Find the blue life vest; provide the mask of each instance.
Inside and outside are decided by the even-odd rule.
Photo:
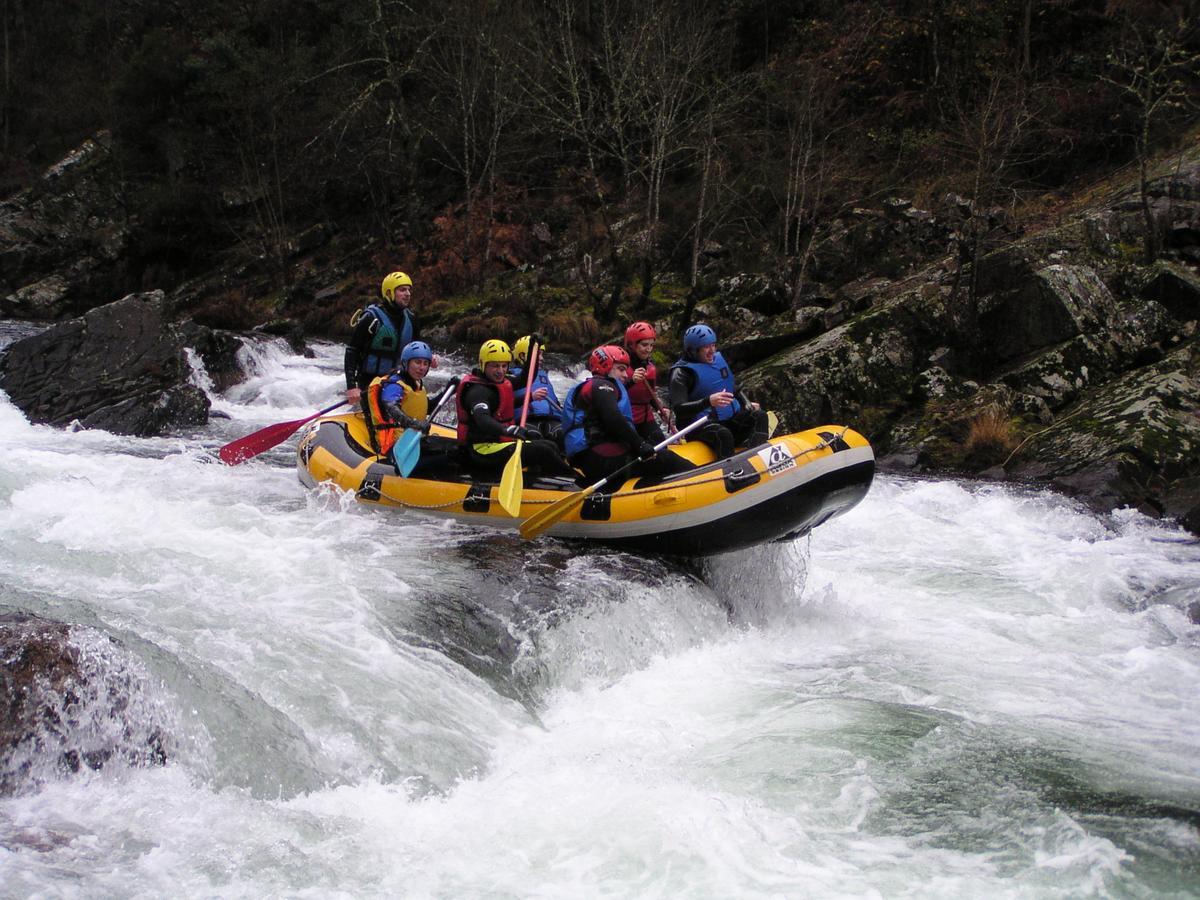
[[[604,436],[595,427],[589,428],[588,417],[590,410],[590,400],[591,388],[595,377],[585,380],[571,389],[568,394],[560,417],[563,427],[563,438],[565,454],[569,459],[595,443],[599,443]],[[632,405],[626,388],[618,379],[607,379],[616,385],[619,393],[618,408],[624,417],[633,423]],[[586,388],[587,394],[582,396]]]
[[[712,364],[686,359],[679,359],[671,368],[689,368],[696,376],[696,380],[687,401],[693,401],[720,391],[736,392],[736,384],[730,369],[720,352],[716,352]],[[714,408],[720,420],[724,421],[733,417],[741,408],[739,403],[735,398],[729,406]],[[696,421],[708,414],[705,409],[692,420]],[[690,424],[681,422],[680,427]]]
[[[402,327],[398,330],[391,318],[381,305],[373,304],[366,308],[365,313],[374,316],[377,322],[369,349],[361,365],[361,372],[373,375],[383,375],[398,367],[402,350],[412,339],[413,328],[411,312],[406,308],[402,308],[403,318]]]
[[[547,398],[540,400],[530,400],[529,416],[540,417],[547,417],[555,415],[562,408],[548,375],[540,366],[533,378],[531,390],[535,391],[539,388],[547,388]],[[518,407],[523,407],[525,392],[525,375],[521,368],[510,370],[509,376],[514,381],[514,404]]]

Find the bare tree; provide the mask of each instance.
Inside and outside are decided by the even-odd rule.
[[[1014,186],[1017,167],[1031,163],[1047,151],[1029,140],[1029,132],[1036,119],[1027,84],[1020,71],[1015,74],[996,73],[975,97],[954,104],[954,114],[946,141],[947,149],[959,158],[970,181],[967,190],[970,212],[964,225],[959,243],[959,271],[953,287],[956,296],[961,288],[964,269],[968,274],[965,301],[957,307],[956,326],[965,340],[972,344],[978,337],[979,263],[1000,223],[989,212],[988,208],[1001,201],[1015,199]]]
[[[431,46],[428,68],[441,90],[431,105],[432,119],[444,127],[430,131],[434,141],[441,149],[441,160],[460,178],[465,207],[465,232],[461,250],[464,268],[473,272],[477,285],[482,283],[491,252],[499,171],[510,126],[519,114],[525,97],[518,87],[515,35],[509,8],[470,0],[455,0],[445,8],[448,24]],[[482,201],[486,207],[479,217],[476,205]],[[474,232],[482,219],[483,234]]]
[[[799,300],[813,255],[821,235],[821,218],[833,190],[835,173],[841,169],[841,153],[839,142],[842,132],[848,128],[849,118],[840,115],[836,92],[814,65],[799,72],[793,80],[792,89],[786,92],[782,111],[786,129],[786,166],[779,233],[779,248],[782,256],[793,260],[795,274],[791,290],[794,303]]]
[[[816,60],[783,71],[765,71],[760,84],[769,125],[759,137],[763,149],[761,182],[774,200],[774,218],[763,226],[774,232],[773,242],[779,258],[787,263],[792,275],[790,290],[794,302],[799,299],[816,251],[827,235],[834,214],[855,201],[833,201],[840,187],[837,178],[846,171],[847,141],[854,139],[856,123],[832,74]],[[879,23],[878,16],[864,22],[855,42],[845,47],[848,68],[857,67],[872,45],[872,38]]]
[[[336,60],[312,76],[313,81],[333,84],[342,101],[324,129],[308,142],[328,141],[332,146],[332,161],[356,173],[367,189],[379,226],[390,242],[396,239],[398,222],[415,232],[422,218],[418,178],[422,142],[427,138],[424,104],[413,102],[424,94],[416,87],[427,63],[429,45],[444,25],[444,20],[402,0],[361,0],[361,30],[349,33],[354,45],[344,47]]]
[[[719,58],[720,34],[706,6],[681,0],[594,0],[581,8],[574,0],[558,0],[541,22],[526,56],[546,61],[548,77],[540,81],[524,79],[544,129],[562,134],[579,147],[605,229],[612,283],[605,303],[597,303],[597,317],[607,321],[616,318],[623,289],[635,270],[628,259],[632,252],[639,270],[643,303],[647,302],[660,260],[663,193],[669,174],[688,160],[702,142],[695,139],[695,123],[712,102],[714,76],[723,68]],[[623,250],[612,208],[636,202],[640,205],[643,228],[636,244]],[[606,183],[613,174],[621,188],[615,198]]]
[[[1102,76],[1104,81],[1118,88],[1134,109],[1137,124],[1134,139],[1139,175],[1139,187],[1144,225],[1143,251],[1147,263],[1156,259],[1159,251],[1159,236],[1149,198],[1148,187],[1153,128],[1169,111],[1182,107],[1192,96],[1187,79],[1195,79],[1200,66],[1200,55],[1188,49],[1195,27],[1194,20],[1185,17],[1183,8],[1179,6],[1177,19],[1166,25],[1148,24],[1135,14],[1125,15],[1120,43],[1108,56],[1110,71]]]

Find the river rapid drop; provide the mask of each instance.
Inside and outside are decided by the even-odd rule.
[[[0,610],[68,623],[84,669],[119,683],[128,696],[115,725],[100,698],[74,697],[68,723],[10,764],[17,788],[0,799],[0,897],[82,897],[1193,897],[1200,896],[1200,592],[1200,544],[1178,528],[1124,510],[1101,518],[1054,494],[989,484],[880,476],[862,505],[801,539],[685,565],[544,540],[534,544],[453,523],[361,507],[335,490],[305,491],[296,480],[292,441],[237,468],[215,462],[219,445],[271,423],[303,417],[335,400],[341,384],[339,347],[319,344],[313,360],[266,342],[243,349],[252,377],[214,400],[214,423],[194,433],[147,440],[32,425],[0,394]],[[165,765],[118,753],[101,769],[62,766],[63,753],[105,740],[134,746],[150,732],[164,737]]]

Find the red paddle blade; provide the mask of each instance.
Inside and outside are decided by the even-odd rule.
[[[228,465],[236,465],[276,446],[286,440],[307,422],[311,420],[310,418],[272,425],[222,446],[218,452],[219,458]]]
[[[285,441],[303,425],[345,404],[345,400],[302,419],[271,425],[222,446],[218,452],[219,458],[228,465],[237,465]]]

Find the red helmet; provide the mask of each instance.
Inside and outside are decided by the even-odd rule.
[[[618,363],[628,366],[630,361],[628,354],[623,348],[611,345],[607,345],[593,350],[589,358],[588,366],[593,375],[602,376],[607,376]]]
[[[652,340],[656,339],[656,332],[653,326],[649,323],[643,321],[639,321],[631,324],[626,330],[624,342],[627,347],[633,347],[637,342],[648,339]]]

